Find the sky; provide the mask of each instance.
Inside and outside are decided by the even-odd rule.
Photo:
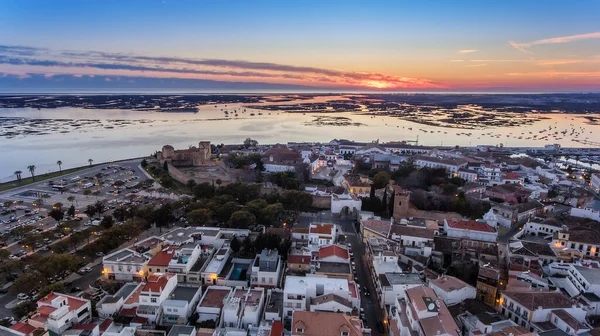
[[[386,1],[320,0],[235,1],[169,0],[0,0],[0,81],[5,78],[41,76],[49,81],[55,78],[101,77],[108,82],[115,79],[157,78],[249,83],[268,83],[272,85],[293,85],[327,89],[410,91],[482,91],[502,89],[513,91],[600,91],[600,0],[569,1],[539,0],[522,1],[440,0]]]

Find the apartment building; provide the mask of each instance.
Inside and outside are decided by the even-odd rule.
[[[319,246],[330,245],[335,243],[337,238],[337,232],[338,230],[336,224],[324,223],[311,223],[309,226],[308,240],[310,245],[314,245],[317,249]]]
[[[345,279],[329,278],[321,276],[287,276],[285,281],[284,292],[284,304],[283,309],[285,318],[291,318],[294,311],[305,310],[309,309],[311,300],[326,295],[334,295],[352,302],[352,298],[359,294],[352,291],[350,282]],[[356,308],[360,308],[359,304]]]
[[[265,303],[266,297],[265,288],[258,288],[246,289],[239,287],[233,289],[233,291],[227,300],[223,307],[222,319],[221,326],[229,328],[237,328],[246,329],[251,325],[258,326],[261,319],[261,314]]]
[[[159,323],[163,314],[162,307],[163,302],[169,298],[170,293],[174,290],[177,285],[177,276],[170,274],[165,274],[155,273],[147,277],[146,281],[139,294],[138,299],[139,303],[136,314],[140,317],[146,318],[151,323]]]
[[[578,296],[582,293],[592,293],[600,297],[600,262],[587,260],[571,263],[565,263],[557,262],[553,263],[548,266],[550,276],[562,276],[559,278],[555,279],[556,285],[564,290],[572,297]]]
[[[498,233],[496,228],[492,227],[483,221],[467,220],[451,218],[446,218],[444,221],[444,231],[448,237],[467,239],[491,242],[496,242]]]
[[[455,277],[445,275],[437,279],[429,281],[430,288],[434,291],[439,298],[442,299],[447,306],[451,306],[462,302],[468,299],[474,299],[476,296],[476,288]]]
[[[144,270],[151,257],[146,254],[142,254],[128,248],[126,248],[104,256],[102,259],[103,267],[102,274],[106,279],[121,281],[142,281],[145,275]]]
[[[189,286],[177,285],[170,293],[167,299],[162,302],[162,320],[161,325],[165,325],[176,324],[181,325],[187,323],[189,318],[195,310],[196,305],[199,301],[202,291],[200,286]]]
[[[464,159],[442,158],[435,156],[417,155],[415,158],[415,165],[420,168],[425,168],[423,167],[432,168],[444,168],[450,174],[457,173],[459,169],[467,166],[468,162]]]
[[[200,322],[214,320],[216,325],[219,325],[222,311],[225,303],[231,294],[233,288],[226,286],[208,286],[205,291],[196,308],[196,311],[199,315],[197,322]]]
[[[281,277],[283,270],[281,258],[277,250],[263,249],[260,254],[257,254],[252,264],[251,271],[251,280],[250,282],[251,286],[278,287],[280,282]]]
[[[29,318],[27,322],[33,327],[48,330],[60,335],[77,323],[83,323],[92,317],[91,301],[85,299],[55,292],[52,292],[37,301],[37,309],[34,315]]]
[[[382,298],[379,303],[380,308],[384,309],[387,306],[394,306],[397,299],[405,299],[407,290],[416,287],[423,285],[423,281],[418,273],[403,273],[389,272],[378,275],[378,280],[376,284],[377,296]]]
[[[406,290],[406,299],[398,299],[390,317],[392,321],[390,328],[395,335],[409,335],[434,336],[442,335],[455,336],[459,336],[460,330],[445,304],[439,299],[430,287],[420,286]]]
[[[291,329],[291,336],[363,336],[363,327],[360,319],[340,313],[328,312],[319,312],[295,311],[292,316]]]
[[[586,311],[575,303],[570,298],[558,291],[536,290],[531,290],[527,289],[522,291],[506,291],[501,293],[500,301],[502,314],[511,319],[516,323],[532,331],[540,332],[545,331],[551,328],[547,323],[554,323],[551,319],[551,312],[558,310],[563,310],[575,319],[581,322],[585,321]],[[569,331],[563,330],[568,333]]]
[[[211,260],[205,265],[201,273],[202,285],[216,285],[218,277],[221,272],[224,268],[230,257],[231,249],[228,247],[222,247],[213,255]]]

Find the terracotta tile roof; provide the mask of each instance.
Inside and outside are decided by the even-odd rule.
[[[38,313],[43,316],[48,316],[58,308],[56,308],[52,306],[44,305],[39,307],[38,306],[37,311]]]
[[[142,324],[146,324],[148,322],[148,318],[137,316],[130,322],[133,323]]]
[[[271,327],[270,336],[281,336],[283,335],[284,327],[283,323],[279,321],[274,321]]]
[[[478,272],[478,276],[481,276],[487,278],[495,279],[499,279],[499,275],[500,273],[498,269],[487,267],[480,267]]]
[[[489,232],[491,233],[496,232],[495,229],[485,223],[480,222],[473,220],[450,219],[446,219],[449,227],[457,229],[470,230],[472,231]]]
[[[209,287],[200,303],[200,307],[207,307],[222,308],[224,304],[224,299],[230,294],[231,290],[221,289],[217,289]]]
[[[147,277],[147,281],[142,290],[142,292],[161,292],[165,287],[168,281],[173,275],[169,274],[165,275],[161,274],[154,274]]]
[[[491,334],[488,336],[516,336],[523,335],[528,334],[526,335],[530,335],[534,334],[532,333],[527,329],[521,326],[510,326],[502,329],[501,330]]]
[[[309,232],[312,234],[331,234],[334,229],[334,224],[325,224],[319,223],[317,224],[311,224],[309,228]]]
[[[584,324],[579,321],[573,316],[563,309],[558,309],[560,310],[553,310],[552,313],[562,320],[567,324],[574,330],[579,330],[587,327]]]
[[[144,286],[143,285],[139,285],[135,290],[127,299],[124,303],[124,304],[129,305],[139,302],[139,298],[140,294],[144,288]]]
[[[310,264],[311,260],[311,256],[309,255],[288,255],[288,261],[287,259],[288,264],[303,264],[307,265]]]
[[[172,259],[175,252],[174,250],[170,249],[163,249],[163,250],[159,252],[148,262],[148,266],[160,266],[165,267],[169,265],[169,263]]]
[[[119,315],[131,317],[133,317],[137,315],[137,307],[132,307],[134,308],[122,308],[119,313]]]
[[[307,228],[293,228],[292,231],[294,233],[298,233],[307,234],[309,233],[309,229]]]
[[[349,255],[348,250],[337,245],[329,245],[331,246],[321,247],[319,250],[319,258],[321,259],[333,256],[336,256],[343,259],[349,259]]]
[[[350,336],[362,336],[362,324],[359,319],[340,313],[324,312],[294,311],[292,323],[292,332],[294,335],[311,336],[338,336],[345,332]],[[302,329],[302,332],[297,331]]]
[[[26,335],[28,335],[32,333],[36,330],[36,328],[26,323],[21,322],[17,322],[17,323],[11,326],[10,329],[17,331]]]
[[[455,277],[449,276],[444,276],[440,278],[430,281],[430,285],[434,285],[440,288],[446,292],[454,291],[459,290],[466,287],[471,287],[470,285],[459,279]]]
[[[387,238],[387,236],[389,232],[392,225],[391,221],[389,220],[383,220],[370,219],[363,221],[363,228],[367,229],[374,232],[378,233],[383,236]]]
[[[422,311],[430,311],[429,305],[434,304],[437,310],[437,313],[431,317],[420,319],[419,322],[424,336],[432,336],[441,334],[458,336],[458,327],[448,309],[444,303],[440,301],[435,293],[431,288],[423,286],[418,286],[406,290],[407,303],[412,311],[414,316],[418,316],[415,310]]]
[[[350,301],[339,296],[334,294],[324,294],[326,295],[319,296],[311,299],[311,304],[314,305],[318,305],[323,303],[332,302],[336,302],[350,308],[352,307],[352,303]]]
[[[77,324],[73,326],[72,329],[79,330],[86,330],[91,331],[95,329],[98,325],[96,324]]]
[[[113,320],[111,319],[105,319],[99,326],[99,330],[100,328],[101,333],[105,331],[113,324]]]
[[[82,299],[67,295],[53,292],[50,293],[44,297],[38,300],[38,306],[39,304],[46,305],[51,305],[52,301],[58,297],[61,296],[61,297],[65,297],[67,300],[67,305],[69,306],[70,310],[76,310],[80,308],[81,306],[85,305],[87,301]]]
[[[545,309],[556,308],[558,309],[563,308],[571,308],[573,303],[570,298],[560,292],[546,291],[521,291],[515,292],[505,291],[503,294],[526,308],[533,311],[540,307]]]
[[[393,189],[395,193],[400,194],[408,194],[411,192],[407,190],[402,188],[401,186],[397,185],[393,185],[392,188]]]

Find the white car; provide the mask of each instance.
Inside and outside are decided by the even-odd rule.
[[[28,298],[30,297],[26,294],[24,293],[20,293],[17,295],[17,299],[21,300],[22,301],[30,299]]]

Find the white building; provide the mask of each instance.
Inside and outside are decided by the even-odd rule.
[[[102,258],[103,266],[103,276],[109,279],[120,281],[141,281],[144,277],[143,269],[151,258],[145,254],[138,253],[130,249],[126,248],[126,249],[119,250]]]
[[[310,306],[311,300],[322,296],[332,294],[346,300],[351,301],[352,293],[347,279],[329,278],[322,276],[316,276],[287,276],[285,281],[284,292],[284,304],[283,309],[285,318],[291,318],[294,310],[307,310]]]
[[[469,182],[476,182],[478,179],[478,174],[476,171],[464,168],[460,168],[457,172],[457,176]]]
[[[570,209],[570,215],[575,217],[579,217],[591,219],[598,221],[600,221],[600,200],[593,200],[586,203],[582,208],[578,208],[574,207]]]
[[[223,247],[218,250],[213,256],[211,260],[205,266],[201,273],[202,284],[209,285],[215,285],[219,274],[221,273],[227,262],[230,255],[231,251],[229,247]]]
[[[541,218],[535,218],[525,224],[523,228],[523,234],[533,235],[546,238],[551,238],[555,232],[559,232],[562,228],[560,224],[556,221],[552,219],[553,220],[545,220]]]
[[[198,322],[208,321],[212,320],[215,321],[216,325],[219,325],[222,311],[224,304],[232,293],[232,288],[225,286],[208,286],[197,306],[196,311],[198,314]]]
[[[496,229],[484,222],[472,220],[450,219],[444,219],[444,230],[448,237],[457,238],[464,238],[468,239],[492,242],[496,242],[498,233]]]
[[[384,299],[380,301],[380,307],[384,309],[384,306],[394,306],[397,299],[406,299],[406,291],[411,288],[422,286],[423,282],[418,273],[384,273],[379,275],[378,275],[381,293],[380,296]]]
[[[432,168],[444,168],[447,172],[452,174],[457,173],[460,168],[466,167],[468,162],[466,160],[462,159],[439,158],[436,156],[419,155],[415,157],[415,165],[420,168],[425,168],[423,167]]]
[[[279,284],[282,273],[282,262],[277,250],[272,250],[264,249],[256,256],[251,268],[251,286],[275,287],[279,287]]]
[[[337,232],[338,230],[336,224],[326,223],[311,223],[309,226],[309,230],[308,239],[310,244],[316,247],[326,245],[330,245],[335,243],[337,236]]]
[[[597,296],[600,296],[600,263],[596,261],[584,260],[583,262],[569,263],[553,262],[548,267],[549,273],[552,277],[556,275],[565,276],[553,281],[561,281],[557,285],[566,291],[570,296],[574,297],[582,293],[593,293]]]
[[[354,194],[350,193],[337,194],[333,193],[331,195],[331,210],[332,214],[337,215],[341,214],[345,210],[350,214],[357,213],[361,211],[362,205],[362,200]]]
[[[123,307],[126,301],[131,298],[132,300],[137,290],[141,291],[141,288],[145,285],[142,283],[127,283],[113,295],[108,295],[103,298],[98,302],[96,306],[96,310],[100,318],[110,318],[120,311]]]
[[[476,296],[476,290],[474,287],[455,277],[445,275],[437,279],[429,281],[429,285],[440,299],[442,299],[447,306],[451,306],[460,303],[467,299],[474,299]]]
[[[188,319],[195,310],[196,306],[199,301],[202,291],[200,286],[187,286],[177,285],[162,304],[162,309],[163,315],[161,324],[187,324]]]
[[[570,298],[558,291],[534,291],[528,289],[521,291],[509,291],[501,292],[501,297],[500,301],[502,309],[501,313],[523,327],[537,331],[539,330],[534,323],[538,322],[555,322],[550,320],[552,312],[556,310],[564,310],[575,319],[580,322],[585,320],[586,311],[573,302]]]
[[[28,319],[28,323],[34,327],[48,330],[60,335],[77,323],[81,323],[91,318],[92,314],[91,304],[89,300],[58,293],[52,292],[37,301],[37,310],[35,314]]]
[[[141,317],[147,318],[150,323],[159,323],[162,316],[162,303],[169,298],[170,293],[174,290],[177,285],[177,276],[170,274],[154,274],[148,276],[146,282],[139,295],[139,305],[137,309],[137,315]]]
[[[397,299],[395,309],[392,309],[390,317],[393,321],[391,328],[391,332],[395,335],[410,336],[408,335],[430,336],[436,336],[440,335],[449,336],[456,336],[460,335],[460,331],[448,309],[444,303],[440,301],[432,289],[424,286],[420,286],[406,290],[406,300]]]
[[[239,287],[234,289],[232,293],[227,300],[223,308],[222,326],[228,328],[236,328],[247,329],[250,325],[254,326],[258,326],[261,319],[261,314],[265,301],[265,297],[266,297],[264,288],[244,289]]]

